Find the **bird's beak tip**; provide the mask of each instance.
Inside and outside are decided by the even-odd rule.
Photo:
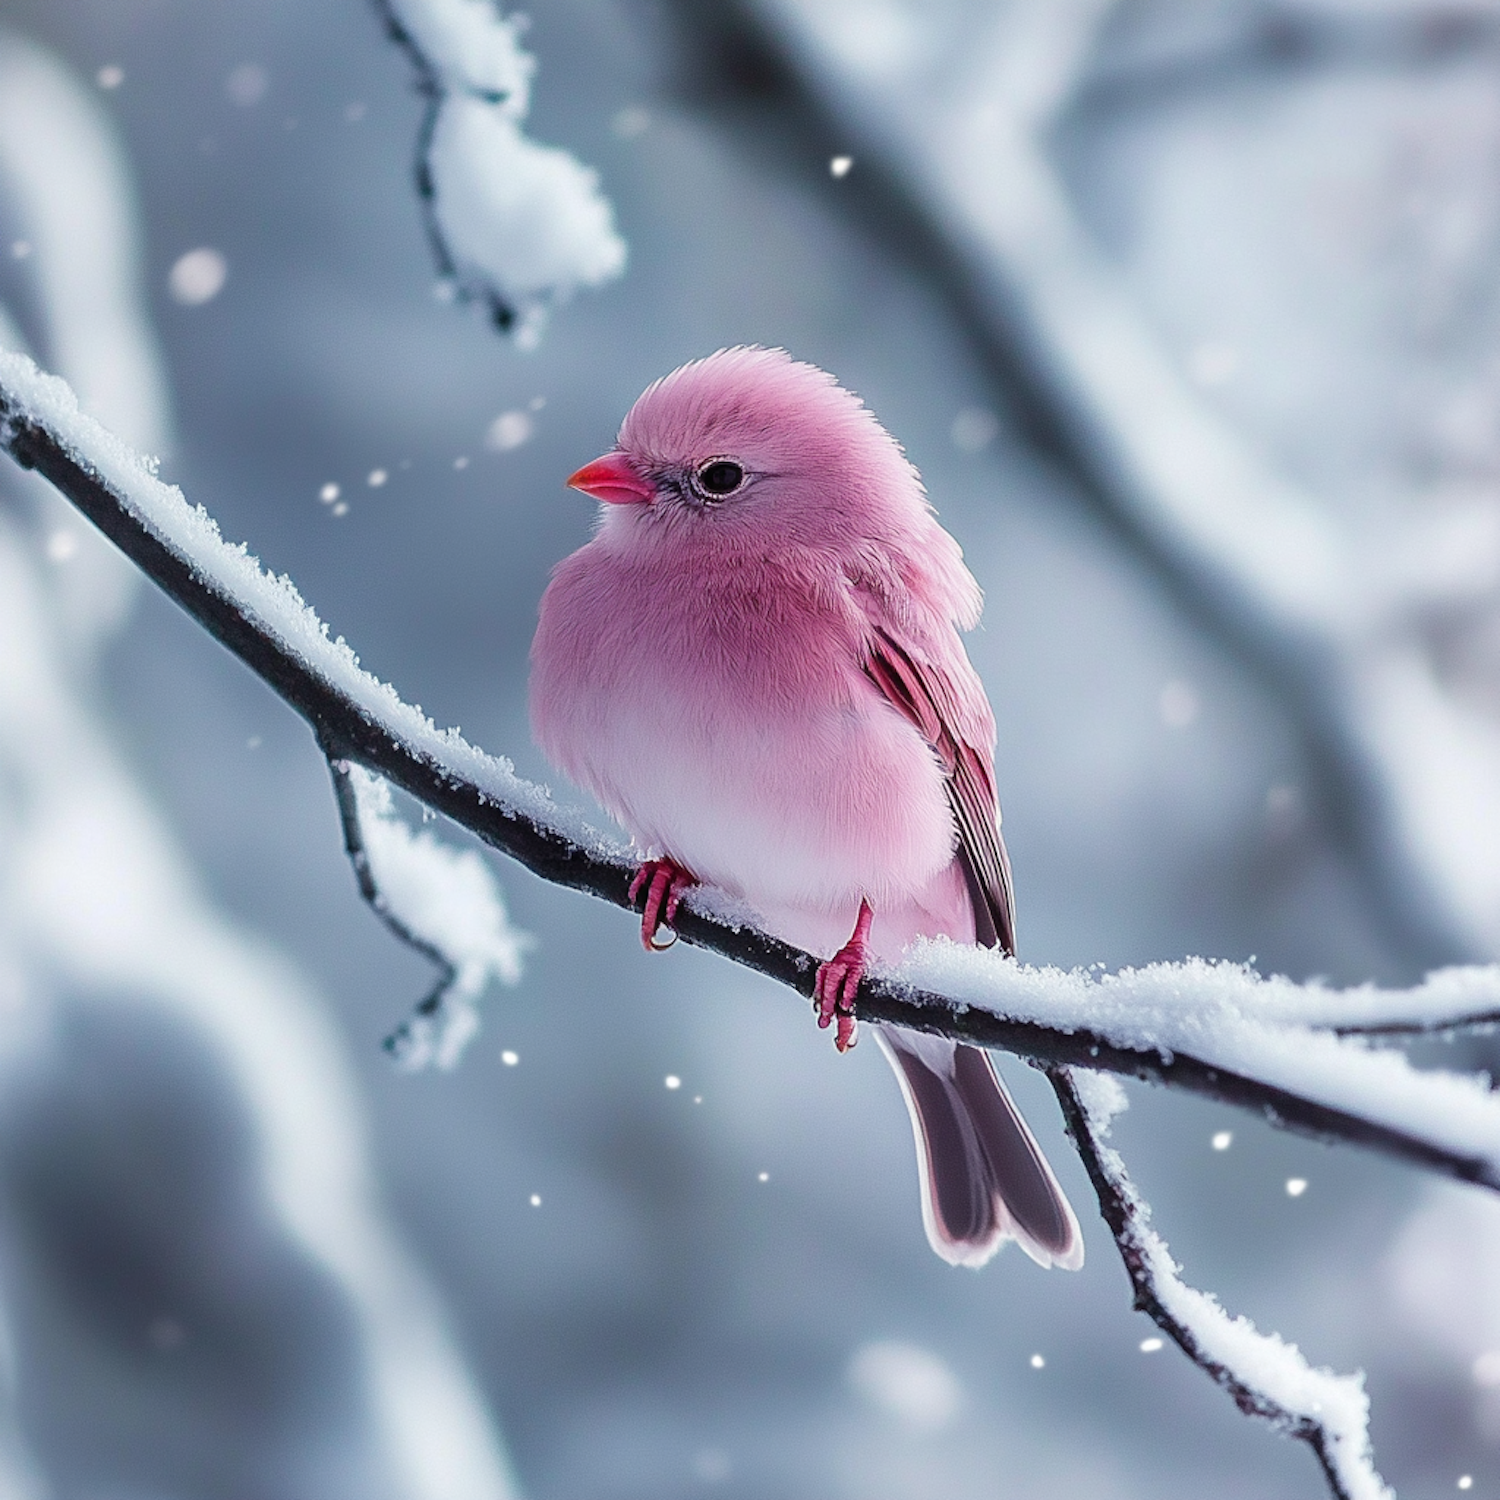
[[[655,488],[650,482],[640,477],[624,454],[611,452],[580,468],[567,479],[566,486],[610,504],[630,504],[649,503],[655,496]]]

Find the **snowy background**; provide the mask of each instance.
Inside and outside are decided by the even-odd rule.
[[[1204,952],[1303,977],[1412,983],[1434,963],[1500,956],[1500,295],[1500,10],[1398,3],[991,5],[860,0],[539,4],[522,41],[537,60],[525,133],[595,172],[629,252],[622,276],[599,212],[579,222],[572,298],[507,342],[476,308],[441,298],[409,172],[420,114],[409,64],[362,1],[4,0],[0,18],[0,297],[22,340],[304,594],[406,698],[547,781],[525,727],[525,652],[548,567],[588,535],[589,505],[560,481],[600,450],[648,380],[724,343],[776,343],[839,374],[904,442],[987,592],[986,625],[970,642],[1000,720],[999,776],[1027,959],[1113,966]],[[946,1268],[925,1247],[903,1105],[873,1047],[841,1060],[790,995],[702,953],[642,954],[629,917],[497,865],[513,922],[535,939],[518,985],[488,995],[482,1032],[454,1072],[396,1073],[379,1047],[430,978],[368,915],[343,860],[329,776],[303,724],[10,468],[0,510],[0,1232],[6,1500],[627,1500],[698,1495],[873,1500],[1319,1496],[1311,1456],[1251,1425],[1139,1317],[1041,1080],[1007,1071],[1081,1213],[1090,1262],[1075,1278],[1006,1255],[977,1276]],[[1402,1496],[1500,1495],[1500,1203],[1380,1160],[1297,1141],[1220,1108],[1139,1090],[1114,1134],[1190,1277],[1333,1368],[1367,1370],[1379,1466]],[[1495,1065],[1473,1043],[1428,1051],[1448,1064]],[[532,162],[513,125],[483,126]]]

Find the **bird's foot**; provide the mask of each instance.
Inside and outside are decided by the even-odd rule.
[[[867,902],[862,901],[854,932],[849,940],[831,959],[820,965],[816,975],[813,1002],[820,1029],[826,1029],[836,1021],[835,1045],[840,1054],[849,1050],[857,1043],[857,1027],[854,1003],[859,984],[864,976],[867,958],[867,942],[873,914]]]
[[[643,888],[647,891],[641,929],[642,944],[650,952],[664,951],[676,942],[675,931],[668,942],[658,943],[655,938],[663,926],[671,928],[683,893],[696,882],[693,874],[670,859],[663,858],[644,861],[629,887],[628,898],[632,905]]]

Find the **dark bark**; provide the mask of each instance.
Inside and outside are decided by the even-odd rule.
[[[431,990],[414,1006],[412,1014],[385,1038],[382,1046],[398,1062],[407,1062],[421,1044],[420,1031],[438,1022],[447,996],[458,976],[458,969],[442,950],[416,933],[394,911],[382,893],[366,848],[351,764],[346,760],[330,757],[329,763],[346,851],[361,896],[395,937],[436,967],[437,978]]]
[[[1144,1313],[1181,1349],[1184,1354],[1232,1397],[1241,1412],[1268,1422],[1279,1431],[1307,1443],[1316,1455],[1334,1500],[1353,1500],[1334,1456],[1332,1435],[1324,1423],[1286,1408],[1238,1372],[1209,1353],[1193,1328],[1172,1314],[1165,1304],[1146,1248],[1147,1222],[1124,1171],[1106,1162],[1103,1142],[1098,1138],[1066,1068],[1046,1070],[1060,1104],[1071,1137],[1091,1181],[1102,1216],[1111,1231],[1132,1288],[1135,1308]]]
[[[498,288],[487,282],[472,281],[463,276],[450,249],[437,212],[438,190],[431,162],[431,149],[438,118],[448,91],[439,72],[401,20],[391,0],[371,0],[390,40],[402,50],[412,65],[415,89],[425,102],[419,127],[412,171],[424,229],[439,275],[452,284],[456,296],[460,301],[482,303],[495,327],[504,333],[513,330],[517,320],[517,310]],[[482,95],[486,103],[503,103],[504,94]]]
[[[595,856],[555,828],[493,800],[465,776],[404,739],[256,623],[240,606],[157,533],[122,494],[0,386],[0,444],[21,464],[42,474],[173,599],[307,721],[328,759],[362,764],[543,878],[628,909],[632,864]],[[1369,1147],[1458,1179],[1500,1188],[1492,1163],[1437,1146],[1385,1124],[1337,1109],[1179,1051],[1170,1054],[1122,1047],[1089,1030],[1066,1031],[1027,1020],[1008,1019],[931,994],[868,979],[859,987],[859,1018],[896,1024],[1007,1051],[1044,1066],[1074,1066],[1108,1071],[1179,1089],[1253,1111],[1280,1128],[1321,1139]],[[730,926],[684,904],[675,923],[681,939],[752,968],[811,998],[816,959],[754,928]]]

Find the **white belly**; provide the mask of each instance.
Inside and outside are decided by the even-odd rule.
[[[940,770],[928,745],[871,689],[869,702],[844,711],[830,710],[779,723],[741,711],[708,721],[679,704],[658,702],[650,715],[632,710],[616,714],[611,735],[585,748],[580,758],[596,791],[644,850],[669,854],[704,880],[731,890],[762,910],[783,906],[842,910],[864,897],[881,907],[915,895],[953,856],[955,835]]]
[[[922,903],[953,859],[957,836],[941,769],[931,748],[858,667],[857,623],[824,600],[776,597],[776,614],[707,606],[689,579],[617,572],[590,556],[597,544],[565,562],[548,591],[533,657],[533,723],[541,748],[570,777],[593,792],[647,853],[671,856],[700,879],[736,894],[763,913],[851,922],[862,898],[878,913]]]

